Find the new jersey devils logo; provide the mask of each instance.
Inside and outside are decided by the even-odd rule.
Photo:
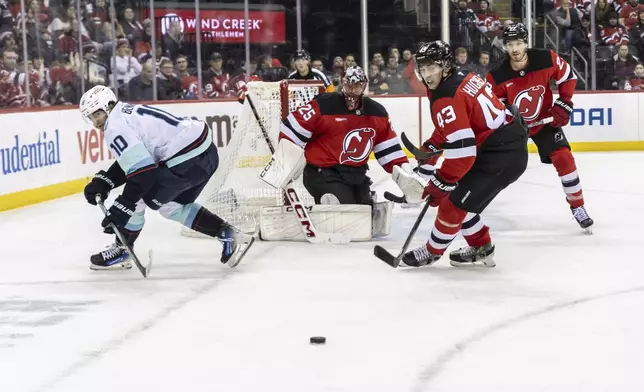
[[[374,145],[373,140],[375,136],[375,130],[372,128],[362,128],[360,129],[355,129],[348,132],[343,141],[343,150],[339,158],[340,164],[351,161],[352,162],[362,162],[368,157],[372,150]]]
[[[519,112],[524,119],[528,121],[536,119],[540,113],[544,101],[545,87],[541,85],[537,85],[518,93],[515,98],[513,104],[519,108]]]

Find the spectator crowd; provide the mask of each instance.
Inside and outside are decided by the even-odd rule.
[[[596,0],[595,7],[595,33],[597,49],[597,88],[604,89],[644,90],[644,67],[639,59],[644,53],[644,5],[637,0]],[[569,55],[575,48],[585,59],[590,59],[590,50],[592,37],[591,22],[590,2],[583,0],[559,0],[559,2],[549,15],[561,32],[563,43],[562,55]]]
[[[231,98],[239,96],[246,81],[251,78],[274,82],[286,78],[296,67],[292,56],[273,57],[268,53],[250,60],[248,75],[244,63],[222,51],[204,53],[201,89],[198,85],[194,43],[185,37],[179,22],[170,20],[164,33],[152,47],[152,20],[138,16],[134,8],[120,1],[112,8],[107,0],[79,0],[80,16],[73,0],[27,0],[24,16],[18,1],[0,0],[0,108],[77,104],[82,92],[96,85],[108,85],[116,91],[120,99],[134,101]],[[621,88],[627,90],[644,90],[644,66],[639,60],[639,54],[644,52],[644,6],[636,0],[596,0],[597,37],[608,55],[601,70],[607,83],[606,88]],[[502,37],[504,27],[514,22],[510,19],[501,21],[493,9],[491,0],[455,0],[450,11],[450,28],[456,64],[459,69],[485,75],[490,65],[504,57]],[[386,51],[371,53],[369,64],[369,95],[424,93],[424,87],[415,77],[413,61],[413,47],[401,48],[391,45]],[[582,0],[560,0],[548,14],[562,30],[563,56],[568,55],[573,47],[587,55],[590,45],[589,3]],[[343,69],[359,62],[355,55],[347,53],[328,60],[314,55],[310,59],[310,66],[322,72],[337,86]],[[22,23],[26,26],[26,49],[23,45]]]

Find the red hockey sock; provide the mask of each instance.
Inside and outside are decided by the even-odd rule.
[[[467,212],[457,207],[447,198],[439,206],[437,216],[430,237],[427,242],[426,246],[430,253],[437,255],[442,255],[453,240],[460,229]]]
[[[579,177],[577,171],[576,165],[571,151],[565,148],[561,148],[552,152],[550,155],[553,165],[557,171],[561,181],[568,202],[573,209],[584,205],[584,201]]]
[[[467,242],[469,246],[478,247],[491,243],[491,238],[489,234],[489,227],[483,224],[479,214],[471,213],[467,213],[461,228],[461,233]]]

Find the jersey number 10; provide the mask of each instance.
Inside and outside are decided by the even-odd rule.
[[[121,135],[115,137],[113,141],[110,145],[110,147],[119,157],[128,146],[128,144],[126,141]]]

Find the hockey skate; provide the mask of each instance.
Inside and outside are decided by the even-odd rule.
[[[482,265],[488,267],[495,267],[496,264],[493,258],[495,246],[490,243],[483,246],[474,247],[468,246],[461,248],[450,253],[450,264],[455,267]]]
[[[222,231],[220,236],[218,238],[222,244],[222,252],[220,261],[232,268],[236,267],[240,262],[254,242],[255,240],[255,236],[251,236],[239,232],[231,226],[226,226]]]
[[[591,226],[595,223],[589,216],[585,209],[585,206],[581,206],[576,208],[571,207],[571,211],[574,217],[581,228],[585,230],[588,234],[592,234],[592,230]]]
[[[90,259],[90,269],[95,270],[129,269],[132,268],[132,264],[130,260],[130,256],[125,247],[116,242],[108,246],[107,246],[105,250],[91,256]]]
[[[426,266],[430,265],[439,260],[442,255],[438,255],[430,253],[425,244],[421,246],[414,249],[404,254],[402,262],[408,266],[415,267],[419,267]]]

